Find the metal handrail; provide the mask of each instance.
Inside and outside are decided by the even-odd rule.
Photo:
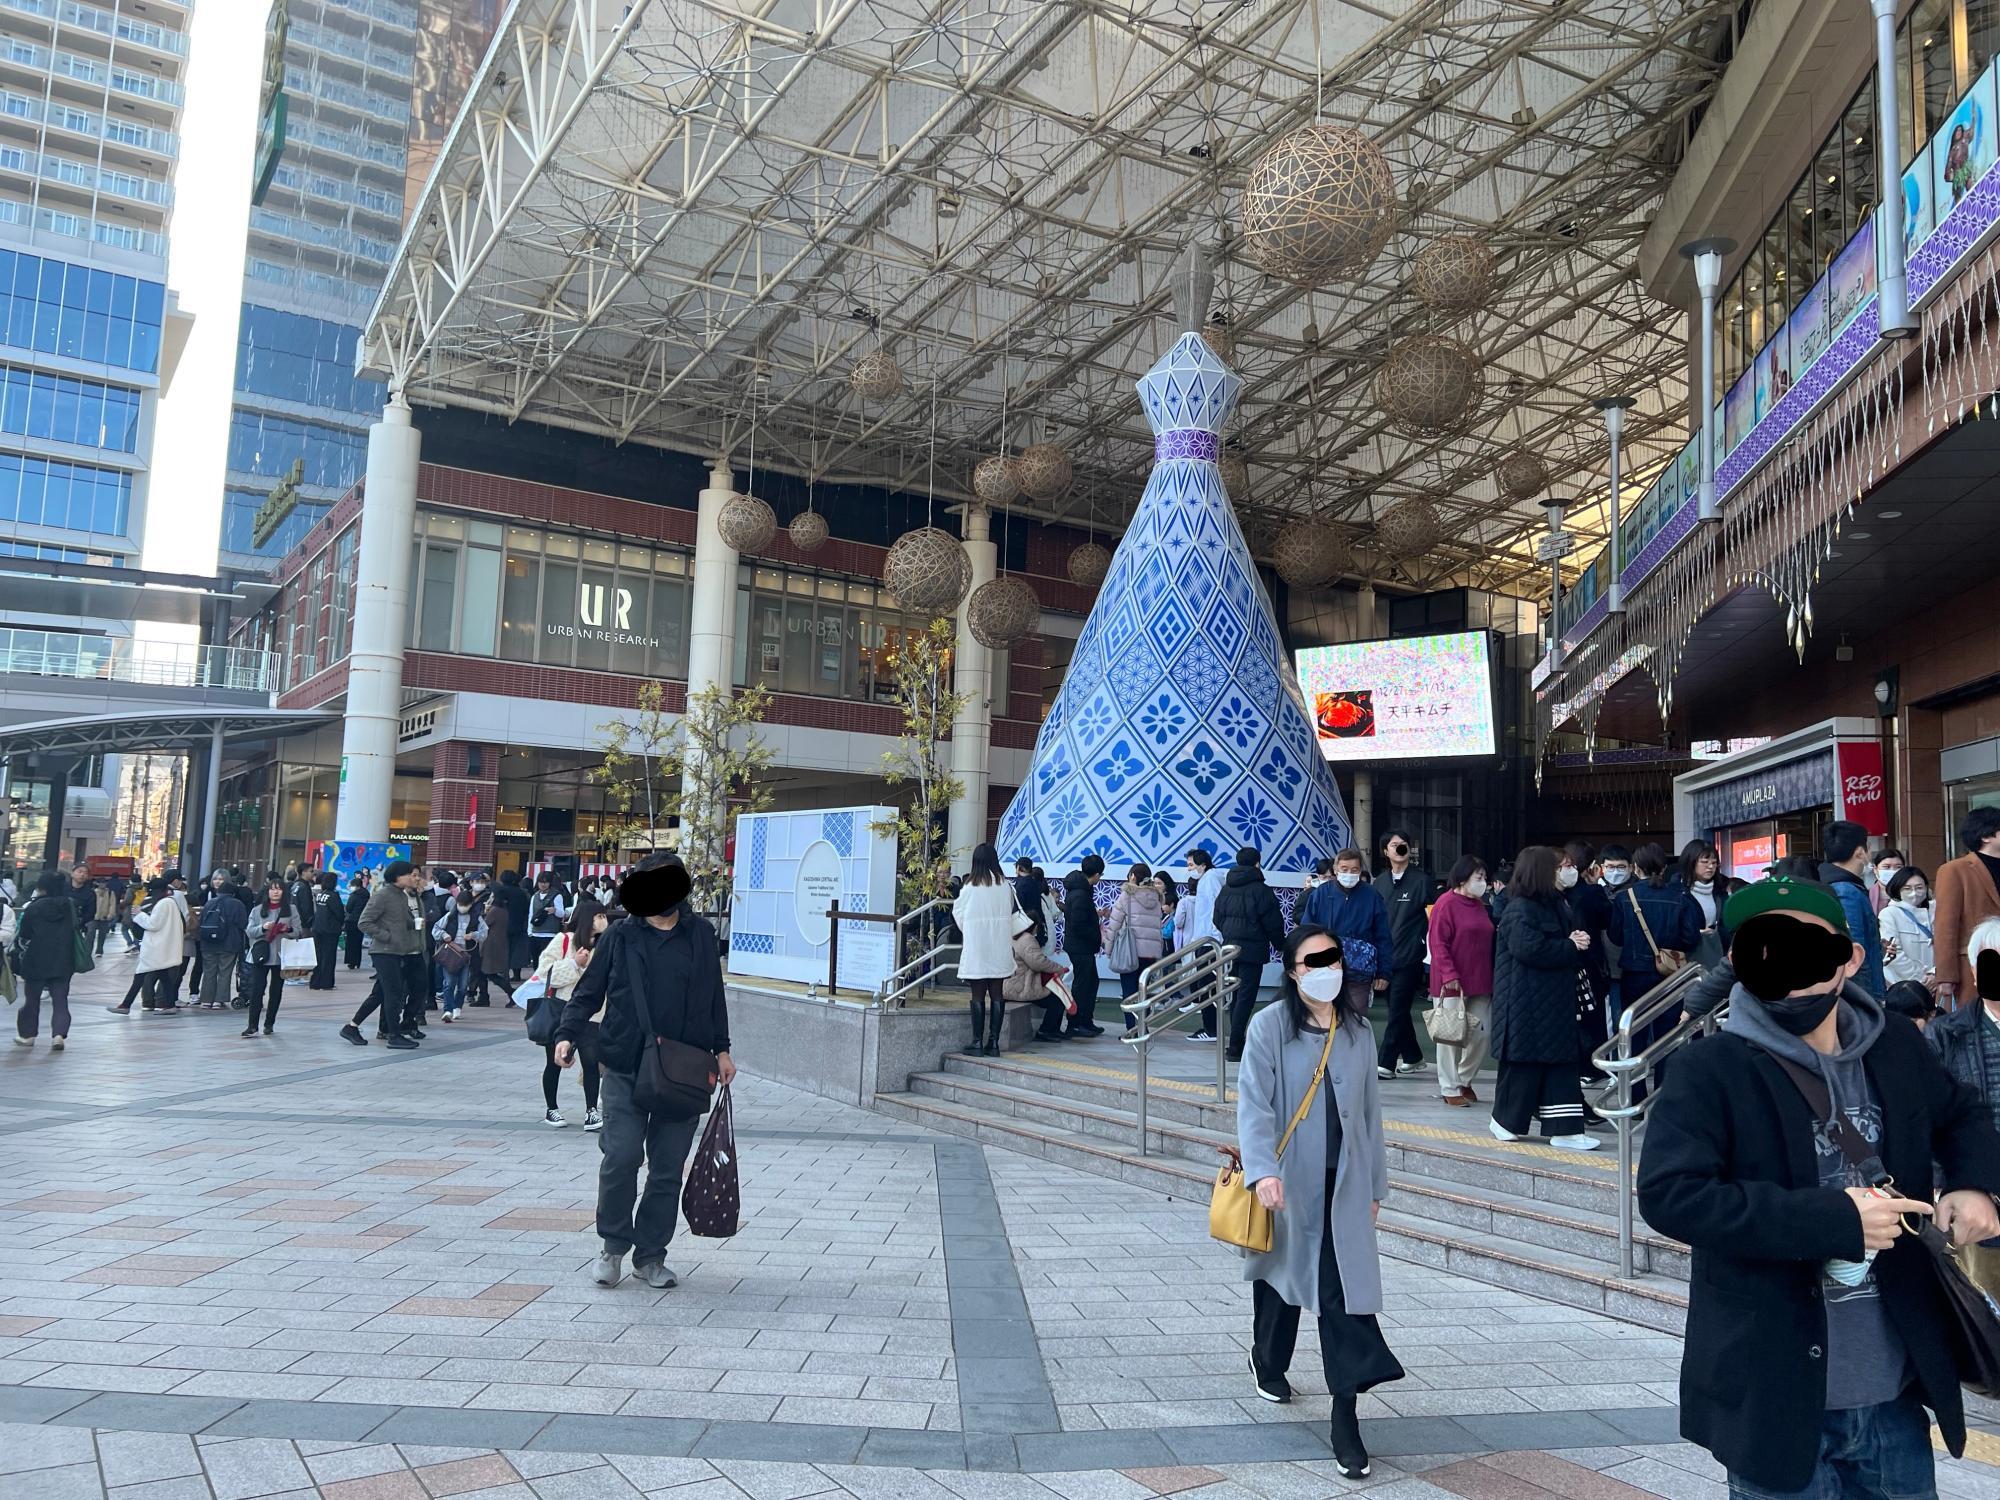
[[[894,970],[883,980],[877,991],[877,1003],[885,1007],[899,1007],[907,996],[918,992],[941,977],[946,970],[956,973],[961,944],[945,941]]]
[[[1618,1152],[1618,1227],[1621,1276],[1630,1279],[1635,1273],[1634,1136],[1650,1107],[1655,1080],[1665,1060],[1693,1040],[1714,1033],[1720,1026],[1728,1005],[1701,1016],[1684,1016],[1673,1026],[1634,1051],[1634,1038],[1682,1006],[1688,993],[1707,973],[1700,965],[1688,964],[1624,1009],[1613,1036],[1593,1053],[1592,1062],[1610,1078],[1594,1105],[1616,1128]]]
[[[1135,1049],[1137,1060],[1136,1118],[1139,1155],[1147,1155],[1148,1048],[1156,1031],[1170,1030],[1206,1006],[1214,1006],[1217,1014],[1216,1065],[1216,1101],[1227,1103],[1227,990],[1240,949],[1205,937],[1183,949],[1166,954],[1141,971],[1137,992],[1122,1006],[1134,1019],[1120,1039]]]

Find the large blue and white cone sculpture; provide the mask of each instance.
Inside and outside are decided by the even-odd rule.
[[[1136,384],[1156,439],[1156,465],[1074,652],[1061,690],[1040,731],[1028,778],[1001,821],[998,844],[1003,862],[1024,856],[1053,868],[1072,867],[1095,852],[1114,874],[1133,861],[1178,867],[1188,849],[1203,847],[1225,864],[1241,844],[1259,847],[1269,872],[1302,874],[1349,842],[1350,827],[1338,789],[1319,751],[1295,676],[1282,654],[1275,619],[1218,473],[1219,434],[1242,384],[1197,334],[1190,331]]]

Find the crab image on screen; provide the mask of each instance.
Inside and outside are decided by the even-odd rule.
[[[1316,693],[1314,699],[1316,729],[1319,734],[1327,738],[1348,739],[1374,737],[1376,726],[1372,689]]]

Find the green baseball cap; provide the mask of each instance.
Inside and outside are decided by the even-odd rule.
[[[1724,906],[1723,921],[1731,930],[1739,930],[1752,918],[1766,914],[1807,915],[1826,921],[1837,933],[1850,936],[1845,909],[1831,887],[1819,882],[1790,877],[1773,877],[1749,884],[1730,897]]]

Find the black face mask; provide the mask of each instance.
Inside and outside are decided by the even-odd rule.
[[[1980,953],[1975,961],[1975,979],[1977,992],[1983,1001],[2000,1002],[2000,951],[1986,950]]]
[[[1818,1028],[1839,1001],[1837,992],[1829,991],[1824,993],[1763,1002],[1767,1012],[1780,1028],[1794,1036],[1806,1036]]]
[[[1771,1008],[1796,991],[1811,990],[1830,981],[1852,960],[1853,945],[1849,937],[1780,913],[1771,913],[1749,919],[1732,939],[1730,956],[1737,975],[1745,988]],[[1817,1002],[1819,996],[1800,998]],[[1813,1028],[1807,1024],[1800,1034]]]

